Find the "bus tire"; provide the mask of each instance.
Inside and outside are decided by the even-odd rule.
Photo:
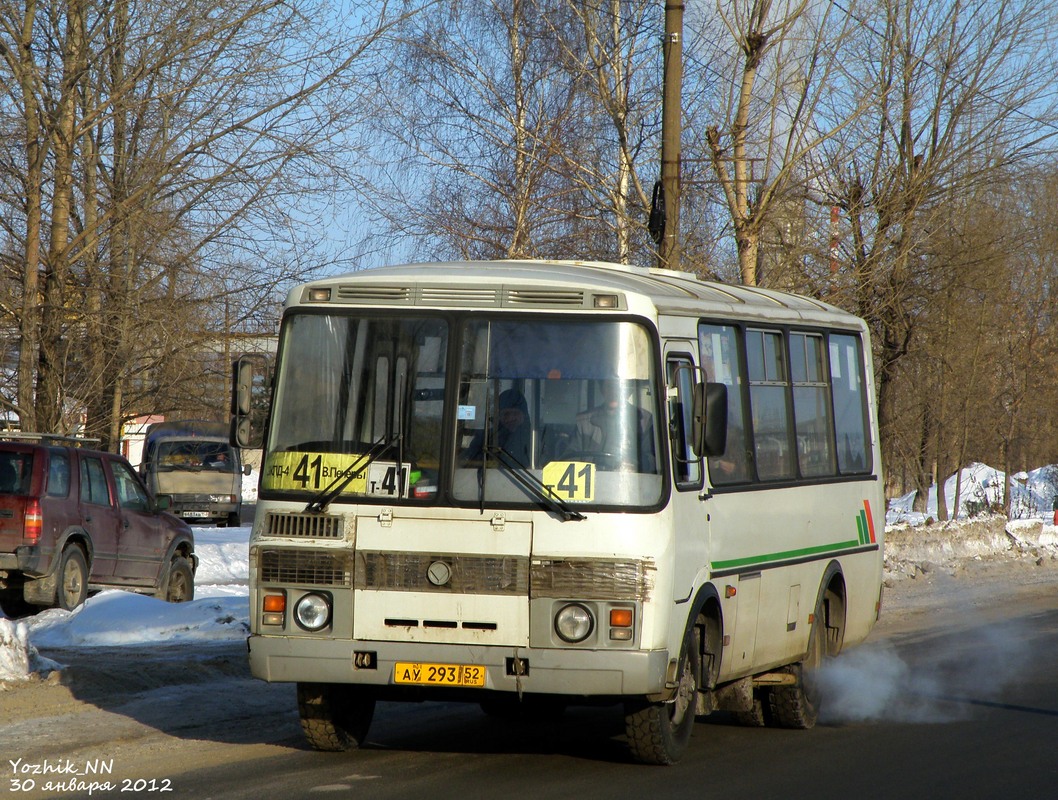
[[[695,721],[701,656],[698,630],[697,626],[691,626],[685,637],[681,659],[679,683],[674,700],[666,703],[636,702],[627,704],[625,713],[626,733],[630,753],[633,759],[641,763],[660,765],[671,765],[677,763],[687,749]]]
[[[764,727],[768,725],[770,720],[769,693],[768,689],[761,688],[754,691],[752,710],[732,712],[733,718],[738,725],[745,727]]]
[[[818,720],[821,695],[818,676],[827,654],[826,626],[822,602],[816,608],[810,633],[808,652],[801,662],[785,667],[784,670],[796,678],[793,686],[772,687],[768,693],[770,716],[779,727],[797,729],[811,729]]]
[[[297,687],[297,701],[302,730],[309,744],[318,751],[340,752],[359,748],[365,740],[372,720],[375,707],[375,700],[362,694],[354,687],[342,685],[298,682]]]
[[[63,551],[57,574],[56,604],[59,609],[72,610],[83,603],[87,597],[88,575],[87,562],[83,551],[78,545],[70,545]]]

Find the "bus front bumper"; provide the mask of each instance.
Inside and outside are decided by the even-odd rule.
[[[396,663],[479,665],[485,667],[487,675],[483,690],[520,693],[621,697],[652,695],[663,691],[670,658],[668,651],[615,651],[539,649],[377,641],[359,641],[254,635],[248,638],[249,660],[253,676],[270,682],[305,682],[344,683],[405,689],[394,681]],[[407,689],[433,691],[433,686],[414,686]]]

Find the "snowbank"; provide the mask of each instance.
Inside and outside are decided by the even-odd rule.
[[[212,594],[214,589],[231,585],[245,585],[248,580],[248,541],[251,530],[249,526],[235,528],[195,528],[195,550],[199,560],[199,565],[195,575],[196,592],[198,596],[208,593]]]
[[[1058,559],[1058,528],[1039,520],[1009,520],[1001,516],[987,516],[965,521],[924,525],[915,527],[908,524],[886,527],[885,576],[888,581],[915,577],[919,574],[939,570],[953,572],[966,561],[1032,560],[1036,562]]]
[[[0,617],[0,690],[4,689],[7,683],[25,680],[33,674],[45,674],[61,667],[56,662],[40,656],[35,646],[29,643],[28,636],[29,626],[24,622],[16,622]]]
[[[49,609],[34,616],[27,624],[33,645],[41,647],[88,647],[181,642],[203,640],[244,639],[248,634],[248,596],[211,597],[186,603],[172,604],[150,597],[119,590],[108,590],[92,597],[72,612],[59,609]]]
[[[156,644],[202,640],[242,639],[248,634],[248,544],[250,526],[235,528],[195,527],[195,539],[199,565],[195,578],[197,599],[190,603],[172,604],[147,596],[115,590],[98,593],[73,612],[51,608],[27,619],[13,621],[0,617],[0,688],[58,669],[62,666],[40,656],[36,647],[81,647]]]
[[[1017,473],[1011,479],[1011,519],[1052,519],[1054,502],[1058,494],[1058,465],[1050,465],[1028,472]],[[959,507],[956,519],[964,520],[989,513],[992,509],[1003,507],[1005,474],[987,465],[974,463],[961,471],[961,484],[959,488]],[[907,524],[920,525],[931,519],[938,519],[937,486],[930,489],[925,512],[914,512],[915,491],[889,501],[886,521],[888,525]],[[944,483],[946,504],[950,514],[955,505],[957,475],[952,475]]]

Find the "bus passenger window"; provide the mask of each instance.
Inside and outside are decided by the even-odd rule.
[[[702,324],[699,328],[699,345],[702,366],[705,370],[709,381],[723,383],[728,388],[728,422],[726,446],[724,454],[708,458],[710,481],[715,485],[742,483],[749,481],[752,476],[752,454],[748,448],[743,410],[742,387],[744,383],[739,357],[739,341],[738,330],[734,326]]]
[[[793,402],[799,471],[802,477],[813,477],[835,475],[836,469],[832,439],[831,410],[825,377],[823,337],[818,334],[791,333],[789,338],[793,393]]]
[[[753,428],[753,437],[758,477],[762,480],[788,479],[795,477],[794,460],[790,444],[791,426],[787,408],[787,392],[789,384],[786,373],[782,333],[774,331],[749,330],[746,334],[748,367]]]
[[[856,336],[832,334],[829,338],[831,388],[837,438],[836,446],[838,469],[841,474],[869,472],[871,468],[865,395],[862,377],[862,359],[860,339]]]

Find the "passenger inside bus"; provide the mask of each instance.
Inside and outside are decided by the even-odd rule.
[[[652,415],[634,403],[630,390],[625,392],[619,380],[606,380],[601,383],[602,402],[598,406],[577,415],[576,431],[569,449],[572,453],[597,454],[611,457],[615,463],[609,468],[623,468],[645,473],[656,473],[655,439]]]
[[[518,390],[512,388],[501,392],[498,398],[497,422],[494,443],[524,466],[530,465],[531,427],[526,399]],[[483,428],[476,435],[464,453],[464,460],[482,459],[486,432]]]

